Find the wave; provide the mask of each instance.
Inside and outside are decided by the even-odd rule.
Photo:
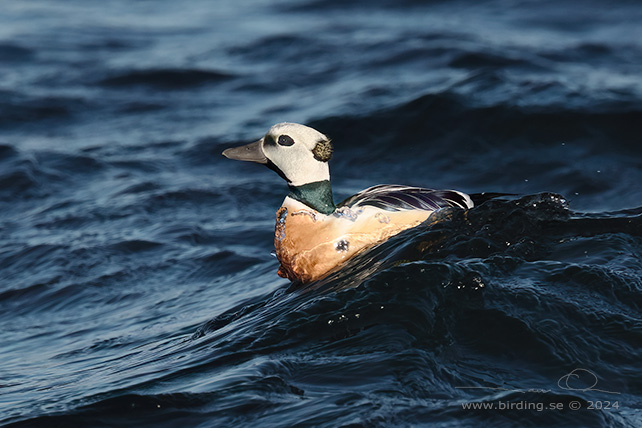
[[[509,281],[499,285],[511,295],[526,299],[522,303],[528,303],[539,293],[547,294],[548,290],[527,284],[522,287],[510,283],[512,276],[531,276],[531,282],[540,277],[543,283],[550,282],[571,284],[581,282],[577,275],[584,272],[589,291],[604,294],[599,302],[628,306],[633,314],[642,308],[642,281],[633,279],[624,273],[596,267],[582,269],[573,260],[565,262],[562,257],[568,242],[583,236],[598,240],[605,234],[631,236],[632,242],[620,242],[620,251],[637,252],[638,242],[642,236],[642,216],[625,214],[604,218],[570,212],[560,195],[538,194],[511,200],[494,200],[468,211],[444,210],[421,226],[407,231],[352,259],[339,270],[322,280],[305,286],[291,284],[287,300],[277,299],[282,291],[270,297],[280,305],[272,315],[280,316],[306,308],[312,312],[298,313],[294,318],[310,321],[314,312],[326,321],[332,312],[344,317],[333,325],[360,332],[365,321],[379,323],[378,316],[367,316],[368,309],[361,307],[363,303],[372,308],[374,314],[384,314],[380,308],[402,299],[397,309],[404,307],[411,311],[415,306],[424,322],[442,313],[436,306],[444,305],[461,316],[472,309],[488,311],[488,322],[482,325],[491,329],[490,322],[502,329],[514,330],[516,339],[524,334],[524,316],[515,316],[509,308],[484,308],[484,296],[498,291],[489,291],[495,281]],[[257,304],[242,305],[203,326],[195,336],[199,338],[217,331],[230,322],[273,303],[268,300]],[[423,326],[413,328],[417,335],[448,335],[453,333]],[[479,344],[500,341],[512,347],[503,334],[485,333]],[[340,307],[320,309],[315,307],[315,298],[320,302],[341,301]],[[519,339],[519,343],[539,346],[538,331],[532,330],[530,339]],[[497,310],[510,316],[516,323],[514,327],[497,317]],[[612,288],[593,289],[590,284],[612,283]],[[389,308],[393,316],[409,315]],[[413,302],[413,297],[423,296],[420,302]],[[603,250],[613,250],[612,243]],[[596,276],[591,277],[590,270],[596,271]],[[575,310],[582,312],[584,308],[577,306]],[[465,316],[472,319],[481,314]],[[358,318],[350,314],[362,313]]]
[[[32,96],[6,91],[0,91],[0,127],[5,128],[10,128],[32,122],[48,120],[68,120],[76,113],[86,109],[86,102],[81,98],[46,96],[42,97]]]
[[[468,145],[479,144],[480,140],[491,141],[495,144],[509,144],[513,147],[531,143],[556,144],[580,139],[584,142],[603,143],[606,139],[615,147],[635,152],[639,150],[637,124],[642,118],[642,106],[623,105],[619,108],[603,106],[576,110],[550,106],[546,108],[523,107],[507,104],[488,107],[473,105],[460,96],[449,92],[435,94],[426,94],[395,107],[365,116],[353,116],[331,117],[312,121],[311,126],[321,129],[331,135],[339,135],[345,141],[371,140],[377,144],[404,147],[437,140],[448,135],[459,148],[463,149]]]
[[[8,43],[0,43],[0,61],[7,62],[19,62],[26,61],[32,59],[34,54],[34,50],[24,46],[18,44]]]
[[[624,267],[616,255],[597,264],[590,258],[579,264],[569,246],[579,239],[588,239],[603,250],[600,255],[629,253],[638,258],[642,233],[641,209],[604,215],[587,215],[570,211],[559,195],[541,194],[510,200],[492,200],[466,212],[443,212],[441,218],[404,233],[359,256],[325,279],[304,287],[293,285],[246,301],[203,324],[190,339],[154,358],[167,359],[182,356],[166,375],[170,379],[236,367],[240,376],[215,379],[216,391],[192,395],[177,394],[111,394],[54,420],[78,420],[103,417],[114,410],[129,406],[128,420],[163,423],[157,415],[172,415],[173,422],[181,418],[181,409],[191,409],[220,424],[233,417],[252,424],[261,412],[237,413],[235,409],[247,409],[255,396],[265,408],[297,415],[298,422],[314,422],[314,413],[323,412],[325,420],[342,420],[362,412],[374,421],[394,421],[400,409],[426,421],[471,420],[492,417],[497,426],[511,426],[511,420],[520,416],[518,410],[495,413],[463,411],[461,402],[525,401],[524,391],[534,388],[551,391],[530,398],[534,402],[587,402],[589,392],[582,390],[569,391],[557,388],[557,380],[575,366],[586,367],[600,374],[604,389],[619,392],[618,400],[629,401],[636,388],[621,373],[635,366],[640,356],[635,344],[641,340],[639,314],[642,307],[641,263]],[[632,424],[634,419],[600,410],[585,414],[585,423]],[[549,413],[541,417],[548,423],[568,423],[568,412]],[[362,408],[329,405],[320,391],[327,391],[332,400],[361,403]],[[517,391],[498,396],[494,387],[513,388]],[[303,398],[308,412],[293,412]],[[602,243],[605,236],[627,238]],[[378,403],[387,403],[387,410],[376,411]],[[335,392],[338,381],[346,393]],[[215,260],[227,254],[214,254]]]
[[[117,73],[96,82],[100,85],[118,88],[123,88],[135,86],[140,86],[158,89],[180,89],[196,87],[208,84],[212,84],[227,81],[235,77],[234,75],[218,71],[193,69],[179,69],[162,68],[158,69],[136,70],[128,70]]]
[[[20,426],[210,426],[353,426],[458,425],[511,427],[524,421],[543,426],[639,426],[642,288],[639,125],[642,115],[637,76],[642,52],[634,37],[640,6],[595,4],[584,10],[569,2],[449,2],[420,0],[259,2],[260,13],[248,14],[245,8],[143,4],[114,1],[80,10],[72,4],[7,7],[0,59],[10,65],[0,97],[0,309],[4,336],[0,388],[4,399],[0,424]],[[226,161],[219,153],[228,146],[257,139],[275,121],[308,119],[311,124],[334,139],[337,154],[331,164],[337,199],[381,182],[524,195],[492,199],[468,211],[443,211],[427,222],[357,256],[325,279],[308,285],[290,284],[276,275],[278,262],[272,255],[274,211],[287,191],[286,185],[271,172]],[[461,403],[579,403],[616,398],[620,411],[502,411],[464,410]],[[579,367],[595,373],[602,391],[560,389],[557,382]],[[209,18],[226,17],[218,26]]]

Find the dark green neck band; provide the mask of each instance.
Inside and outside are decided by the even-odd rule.
[[[289,186],[290,191],[289,196],[305,204],[319,212],[328,215],[333,213],[336,208],[333,201],[331,186],[328,180],[309,183],[299,186]]]

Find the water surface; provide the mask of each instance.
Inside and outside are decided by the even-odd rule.
[[[639,426],[642,422],[642,315],[642,150],[639,125],[642,121],[642,7],[637,2],[573,1],[324,1],[174,2],[113,0],[106,2],[12,2],[4,5],[0,20],[0,313],[3,341],[0,353],[0,422],[11,426],[525,426]],[[384,183],[516,194],[463,212],[442,213],[446,221],[409,230],[348,263],[344,269],[308,287],[293,287],[276,275],[278,263],[272,255],[274,215],[287,190],[280,177],[265,169],[226,160],[220,154],[225,147],[257,140],[274,122],[306,122],[332,137],[336,151],[331,166],[337,201],[369,186]],[[465,408],[473,403],[504,409]]]

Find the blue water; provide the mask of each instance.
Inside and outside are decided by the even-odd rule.
[[[200,426],[299,426],[567,427],[642,426],[642,4],[634,1],[338,1],[84,1],[3,2],[0,18],[0,421],[3,426]],[[277,175],[262,167],[229,161],[220,155],[223,148],[259,139],[272,124],[284,121],[307,123],[332,137],[336,149],[331,165],[335,197],[338,201],[368,186],[385,183],[515,194],[463,212],[445,213],[443,222],[410,230],[361,255],[327,279],[299,288],[276,276],[278,261],[271,255],[275,213],[288,189]]]

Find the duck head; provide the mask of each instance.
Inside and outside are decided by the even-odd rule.
[[[226,149],[223,153],[226,158],[263,164],[276,171],[292,187],[296,187],[311,183],[330,179],[328,162],[332,156],[333,148],[328,137],[314,129],[300,124],[292,123],[280,123],[271,127],[263,138],[253,143],[238,147]]]

